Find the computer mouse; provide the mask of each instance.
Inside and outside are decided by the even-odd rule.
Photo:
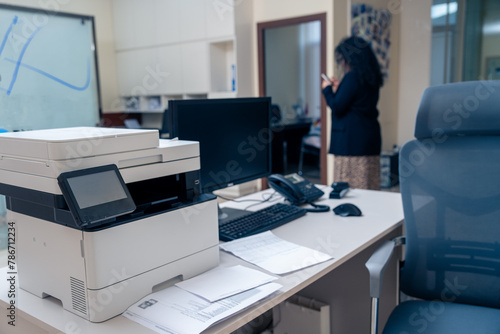
[[[350,216],[361,216],[362,214],[361,210],[355,205],[351,203],[345,203],[337,206],[333,209],[333,212],[337,215],[345,217]]]

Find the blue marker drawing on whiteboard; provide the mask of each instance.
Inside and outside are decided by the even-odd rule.
[[[0,56],[2,53],[4,48],[7,41],[7,39],[12,30],[14,24],[16,24],[18,20],[18,18],[19,17],[15,16],[10,25],[4,37],[1,45],[0,46]]]
[[[46,77],[72,89],[82,91],[88,88],[88,87],[90,83],[90,58],[87,62],[86,77],[86,81],[83,86],[78,86],[71,84],[44,71],[27,64],[21,63],[20,66],[24,67],[40,74],[46,76]],[[5,60],[14,63],[16,63],[16,61],[11,59],[6,58]]]
[[[35,35],[40,31],[41,27],[38,27],[31,35],[28,39],[21,52],[17,61],[13,76],[9,87],[7,91],[7,95],[11,95],[10,94],[15,83],[17,79],[19,68],[21,64],[22,58],[23,58],[27,48]]]
[[[91,62],[89,57],[86,68],[86,78],[85,82],[82,86],[78,86],[65,81],[45,71],[30,65],[22,62],[25,53],[30,43],[43,26],[40,26],[35,30],[27,40],[19,56],[17,61],[9,58],[2,59],[9,62],[15,64],[15,67],[9,87],[7,89],[0,86],[0,91],[5,91],[9,96],[17,80],[19,69],[21,67],[25,68],[42,75],[69,88],[80,91],[86,90],[90,86],[91,70]],[[13,27],[18,21],[18,16],[15,16],[5,34],[0,47],[0,57],[4,49],[9,36],[12,32]]]

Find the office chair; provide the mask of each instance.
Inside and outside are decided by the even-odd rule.
[[[384,243],[372,256],[366,264],[370,274],[370,292],[372,299],[372,316],[371,333],[377,333],[378,302],[384,270],[395,246],[403,245],[404,257],[400,270],[400,290],[408,297],[393,310],[384,328],[383,334],[399,333],[440,333],[469,334],[500,333],[500,81],[483,82],[463,82],[430,87],[423,94],[418,111],[415,130],[415,139],[405,144],[400,151],[400,186],[404,215],[405,236]]]
[[[303,174],[303,164],[304,154],[309,154],[318,157],[320,156],[321,144],[321,134],[320,121],[317,121],[311,125],[310,132],[306,135],[302,137],[299,155],[298,174],[301,175]]]
[[[276,123],[280,121],[282,119],[282,115],[280,106],[277,104],[272,104],[271,107],[271,121],[272,123]]]
[[[308,134],[303,137],[301,143],[299,157],[298,172],[301,176],[303,173],[303,164],[304,154],[308,154],[313,155],[319,158],[321,145],[320,144],[320,136],[315,134]]]

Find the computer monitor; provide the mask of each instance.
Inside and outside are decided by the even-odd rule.
[[[175,138],[198,141],[200,145],[200,181],[202,189],[205,193],[264,177],[271,175],[271,97],[266,97],[253,98],[201,99],[183,100],[170,100],[168,105],[170,124],[170,138]],[[225,210],[218,218],[225,219],[227,215],[233,215],[237,212],[226,212],[231,210]]]

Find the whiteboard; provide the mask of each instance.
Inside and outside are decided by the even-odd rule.
[[[94,21],[92,16],[83,16],[0,4],[0,130],[19,131],[78,126],[96,126],[100,120],[100,102],[94,33]]]

